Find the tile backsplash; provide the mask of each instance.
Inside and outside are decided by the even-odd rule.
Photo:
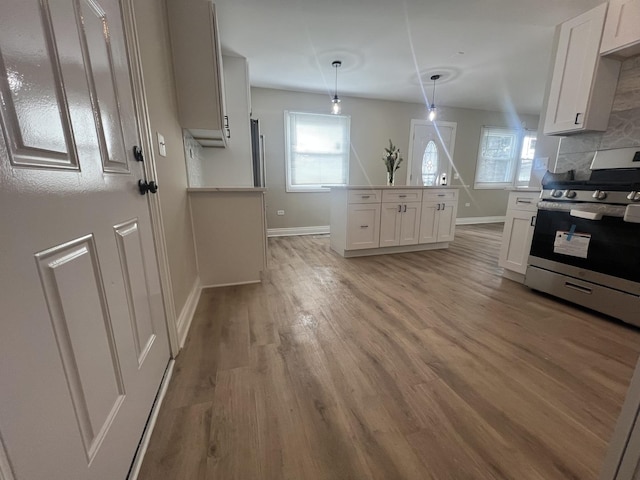
[[[640,55],[626,60],[622,63],[621,70],[608,127],[605,132],[595,132],[572,135],[561,139],[555,171],[562,172],[572,169],[576,170],[576,180],[588,179],[590,174],[589,168],[596,150],[605,149],[635,147],[640,146]]]

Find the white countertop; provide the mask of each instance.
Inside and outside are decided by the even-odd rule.
[[[406,185],[391,186],[385,185],[343,185],[339,186],[332,186],[327,188],[341,190],[363,189],[374,190],[395,190],[418,189],[457,189],[463,187],[463,185],[445,186],[428,186]]]
[[[511,191],[534,192],[541,192],[541,187],[509,187],[504,190]]]
[[[257,187],[194,187],[190,188],[186,188],[188,193],[217,193],[215,192],[223,193],[234,192],[249,193],[253,192],[257,193],[261,193],[266,192],[267,188]]]

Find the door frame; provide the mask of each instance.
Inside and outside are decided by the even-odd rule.
[[[453,160],[455,147],[457,127],[457,122],[441,121],[430,121],[426,119],[412,119],[411,121],[409,141],[408,156],[407,171],[406,184],[411,186],[411,179],[413,156],[413,145],[415,134],[415,126],[434,126],[437,130],[439,126],[452,128],[451,141],[451,149],[449,153],[450,159],[447,171],[447,177],[449,180],[448,184],[451,185],[451,173],[453,165]]]
[[[139,43],[133,0],[122,0],[120,3],[132,85],[134,104],[142,150],[145,155],[143,165],[146,179],[157,179],[156,159],[152,145],[153,135],[150,120]],[[180,348],[172,284],[170,274],[163,219],[160,206],[161,191],[153,195],[147,195],[159,274],[166,324],[168,335],[171,358],[175,358],[179,352]]]

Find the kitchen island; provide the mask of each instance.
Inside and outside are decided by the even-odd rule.
[[[331,202],[330,241],[331,249],[344,257],[351,257],[447,248],[454,238],[458,201],[458,189],[454,187],[380,186],[340,186],[331,188]]]

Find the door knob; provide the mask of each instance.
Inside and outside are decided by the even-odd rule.
[[[138,184],[139,190],[141,195],[144,195],[150,192],[154,194],[156,193],[158,189],[158,185],[153,181],[147,182],[139,179]]]

